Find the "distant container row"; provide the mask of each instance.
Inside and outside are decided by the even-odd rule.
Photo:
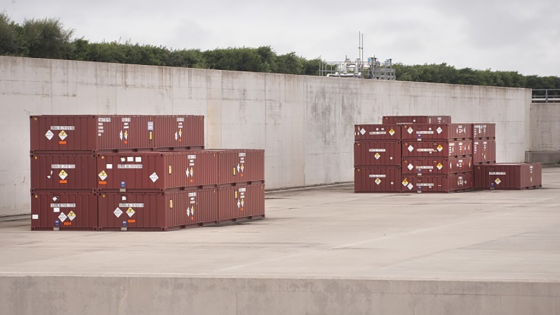
[[[264,180],[264,150],[204,150],[173,152],[149,152],[109,153],[82,155],[78,154],[46,154],[36,153],[31,156],[31,190],[50,190],[55,189],[78,190],[95,190],[99,189],[110,190],[165,190],[174,188],[216,185]]]
[[[480,123],[472,124],[466,123],[462,124],[454,123],[441,123],[419,124],[370,124],[356,125],[355,129],[355,141],[376,140],[430,141],[435,140],[446,140],[495,139],[496,135],[495,123]]]
[[[160,231],[216,224],[223,222],[259,218],[263,218],[265,214],[264,195],[264,183],[245,184],[223,186],[208,188],[190,188],[186,190],[175,191],[134,193],[130,192],[86,192],[64,191],[41,191],[33,192],[31,204],[32,214],[31,226],[32,230],[121,230],[140,231],[147,230]]]
[[[62,115],[58,116],[51,115],[47,116],[30,116],[31,144],[31,152],[48,152],[71,151],[84,153],[110,151],[175,150],[199,148],[204,148],[204,116],[182,115],[151,116],[131,115],[90,115],[76,116]]]

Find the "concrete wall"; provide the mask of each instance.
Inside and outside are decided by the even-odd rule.
[[[532,136],[531,143],[531,151],[560,151],[560,103],[533,103],[530,107],[530,132]]]
[[[1,164],[0,169],[0,216],[29,213],[29,115],[50,114],[197,114],[206,116],[206,147],[211,148],[258,148],[266,150],[266,180],[268,189],[353,181],[353,126],[357,123],[379,123],[383,115],[411,114],[428,115],[452,115],[454,120],[460,122],[497,122],[498,161],[523,161],[525,152],[531,147],[529,108],[531,97],[530,90],[489,87],[348,79],[161,67],[6,57],[0,57],[0,101],[3,111],[0,121]]]
[[[516,315],[537,314],[560,315],[560,284],[556,282],[427,281],[395,280],[296,279],[193,278],[137,277],[125,277],[103,276],[95,277],[73,276],[14,276],[4,275],[0,282],[0,313],[15,315],[54,314],[58,315],[121,314],[149,314],[262,315],[307,314],[328,315],[353,314],[430,315],[439,314]]]

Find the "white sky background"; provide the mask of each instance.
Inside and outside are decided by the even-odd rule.
[[[560,0],[472,0],[468,1],[440,0],[415,1],[409,0],[377,1],[287,0],[279,1],[229,0],[161,0],[156,2],[136,0],[99,0],[95,1],[71,0],[0,0],[0,11],[5,11],[16,23],[22,23],[24,19],[52,17],[59,18],[66,28],[75,29],[75,36],[95,42],[120,40],[179,49],[197,49],[206,50],[218,48],[271,46],[278,54],[293,52],[308,59],[320,57],[324,60],[334,61],[343,60],[346,55],[353,60],[358,57],[358,31],[364,32],[364,57],[376,55],[381,61],[389,58],[407,65],[444,62],[457,68],[489,69],[504,71],[517,71],[525,75],[560,76]]]

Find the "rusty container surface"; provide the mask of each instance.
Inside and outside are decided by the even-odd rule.
[[[155,121],[154,146],[157,150],[165,150],[196,149],[204,149],[204,116],[184,115],[175,115],[173,116],[154,116]]]
[[[359,166],[355,168],[354,184],[356,193],[369,192],[400,192],[401,169],[397,166],[376,167],[370,166]]]
[[[363,124],[361,125],[355,125],[355,131],[354,129],[355,137],[355,141],[360,141],[364,140],[368,141],[375,140],[401,140],[401,129],[400,125],[392,124],[394,125],[370,124]]]
[[[474,123],[472,128],[473,132],[473,139],[477,140],[478,139],[485,139],[492,140],[496,138],[496,124],[494,123]]]
[[[153,131],[154,125],[153,116],[92,116],[30,116],[31,142],[31,152],[47,152],[68,151],[85,153],[103,151],[119,151],[148,150],[153,148]]]
[[[473,143],[473,164],[496,163],[496,140],[474,140]]]
[[[264,171],[265,165],[264,150],[250,149],[234,149],[232,150],[209,150],[209,152],[215,152],[218,157],[218,179],[217,184],[239,183],[248,182],[264,181],[265,177]]]
[[[473,174],[472,171],[467,173],[440,175],[430,175],[426,174],[420,175],[404,174],[401,182],[402,192],[423,193],[430,193],[434,192],[441,193],[470,190],[473,189]]]
[[[31,195],[31,230],[96,230],[98,227],[98,215],[97,194],[93,192],[48,191],[34,191]]]
[[[542,166],[538,163],[499,163],[495,164],[483,164],[475,166],[475,188],[481,190],[495,189],[498,190],[510,190],[536,188],[542,187]]]
[[[472,172],[472,167],[473,161],[472,157],[466,156],[468,157],[407,157],[403,159],[402,166],[402,174],[432,175],[430,174],[438,175],[443,175],[457,173]]]
[[[414,140],[419,141],[445,140],[466,139],[472,139],[472,124],[415,124],[413,125],[402,125],[402,137],[403,141],[410,141]]]
[[[446,124],[452,122],[451,116],[383,116],[383,124]]]
[[[401,166],[401,145],[400,141],[392,140],[394,141],[356,141],[354,144],[354,166]]]
[[[97,163],[94,153],[78,155],[74,154],[33,154],[31,157],[31,190],[93,190],[97,189],[97,183],[96,179],[97,171]]]
[[[218,191],[216,187],[211,187],[209,188],[190,188],[186,190],[188,198],[188,206],[186,210],[188,225],[202,225],[206,223],[218,223]]]
[[[265,213],[264,184],[260,183],[253,184],[242,184],[235,186],[227,185],[218,187],[218,196],[219,222],[228,221],[244,218],[251,218],[264,217]]]
[[[441,140],[439,141],[425,141],[419,142],[411,141],[409,142],[403,141],[402,146],[402,152],[403,158],[408,157],[437,157],[472,156],[472,140],[449,141]]]

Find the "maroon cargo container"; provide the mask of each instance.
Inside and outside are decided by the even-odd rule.
[[[496,140],[473,140],[473,164],[493,163],[497,162],[496,161]]]
[[[97,169],[96,157],[92,154],[87,155],[63,154],[35,154],[31,156],[31,189],[34,190],[93,190],[97,189],[97,183],[96,179]]]
[[[409,141],[413,140],[420,141],[445,140],[460,139],[470,139],[472,136],[472,124],[416,124],[412,125],[402,125],[402,137],[403,141]]]
[[[358,141],[354,143],[354,166],[401,166],[401,145],[400,141]]]
[[[230,185],[218,187],[218,203],[219,213],[218,217],[220,222],[239,219],[265,217],[264,184],[260,183],[255,184],[243,184],[236,186],[230,186]]]
[[[96,230],[98,226],[97,199],[97,194],[92,192],[49,191],[32,192],[31,199],[31,230]]]
[[[207,152],[214,152],[218,157],[218,179],[217,184],[222,184],[264,181],[265,177],[264,171],[265,167],[264,164],[265,160],[264,155],[264,150],[250,149],[234,149],[232,150],[210,150]]]
[[[434,174],[441,175],[457,173],[472,172],[472,165],[473,161],[472,157],[407,157],[403,159],[402,166],[402,170],[403,174],[408,174],[427,175]]]
[[[400,125],[392,124],[394,125],[370,124],[364,124],[362,125],[355,125],[355,141],[359,141],[366,140],[370,141],[373,140],[401,140],[401,129]]]
[[[451,116],[383,116],[383,124],[443,124],[452,123]]]
[[[202,189],[193,188],[183,191],[176,190],[163,192],[125,193],[101,193],[99,197],[99,230],[131,230],[135,231],[148,230],[170,230],[216,222],[218,221],[217,193],[215,188],[206,188]]]
[[[158,190],[162,191],[167,189],[194,186],[216,185],[218,179],[217,154],[210,151],[186,151],[182,152],[147,152],[125,153],[110,153],[98,155],[97,175],[98,187],[105,190]]]
[[[402,143],[402,152],[403,158],[412,156],[417,157],[443,157],[464,156],[468,156],[472,155],[472,140],[449,141],[445,141],[441,141],[405,142]]]
[[[396,166],[377,167],[367,166],[360,166],[355,168],[354,178],[355,190],[356,193],[365,192],[400,192],[401,169]]]
[[[204,149],[204,116],[182,115],[177,115],[175,116],[154,116],[155,123],[154,142],[154,147],[159,150]]]
[[[484,164],[475,166],[475,188],[482,190],[494,189],[499,190],[510,190],[536,188],[542,187],[542,166],[538,163],[500,163],[496,164]]]
[[[473,139],[477,140],[478,139],[495,139],[496,137],[496,125],[493,123],[476,123],[474,124],[473,125]]]
[[[136,116],[132,115],[126,116],[92,116],[30,116],[31,142],[31,152],[47,152],[70,151],[80,152],[115,151],[149,150],[153,148],[153,136],[154,122],[152,116]]]
[[[426,193],[437,192],[441,193],[470,190],[473,188],[473,176],[472,171],[468,173],[441,175],[431,175],[425,174],[420,176],[404,174],[401,182],[402,192]]]

